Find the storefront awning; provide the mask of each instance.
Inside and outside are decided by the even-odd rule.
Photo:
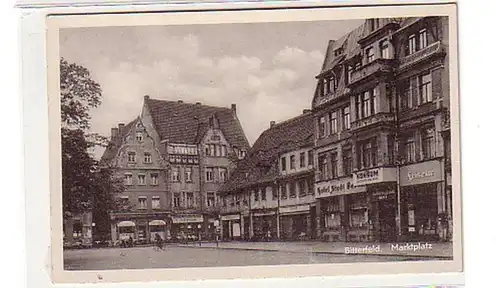
[[[136,226],[134,222],[130,221],[122,221],[118,223],[117,226],[120,227],[134,227]]]
[[[163,220],[153,220],[149,222],[149,225],[152,226],[159,226],[166,225],[166,222]]]

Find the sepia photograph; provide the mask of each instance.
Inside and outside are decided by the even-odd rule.
[[[289,20],[245,21],[198,22],[191,17],[192,24],[160,22],[149,24],[120,25],[56,26],[57,48],[51,63],[58,74],[50,81],[56,89],[58,110],[51,115],[60,119],[51,144],[58,142],[59,181],[51,193],[58,204],[52,207],[59,252],[63,271],[88,271],[236,267],[314,267],[321,264],[359,264],[358,274],[369,273],[362,264],[430,264],[428,272],[442,272],[461,267],[460,210],[459,162],[457,114],[458,96],[452,84],[456,62],[455,5],[443,10],[427,8],[427,13],[376,10],[351,16],[296,20],[290,14]],[[376,266],[380,273],[391,273],[392,269]]]

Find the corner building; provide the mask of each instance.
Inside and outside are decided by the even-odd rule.
[[[403,18],[369,19],[362,25],[336,41],[329,42],[322,70],[317,77],[318,83],[312,106],[315,117],[315,180],[317,236],[327,241],[385,241],[408,240],[448,240],[451,236],[451,179],[449,147],[449,90],[447,52],[448,26],[446,17],[427,17],[423,18]]]
[[[145,95],[141,116],[126,125],[121,124],[111,130],[111,142],[102,157],[101,164],[114,167],[125,182],[126,190],[117,196],[122,203],[120,210],[111,212],[111,233],[113,241],[132,238],[139,243],[147,243],[153,241],[156,234],[167,240],[196,239],[200,236],[204,239],[213,239],[216,233],[214,225],[219,213],[220,203],[219,187],[228,180],[229,173],[244,156],[249,146],[236,114],[236,104],[229,108],[208,106],[200,103],[185,103],[181,101],[168,101],[151,99]]]

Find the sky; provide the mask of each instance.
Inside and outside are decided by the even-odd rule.
[[[337,39],[362,24],[362,20],[333,21],[195,25],[171,26],[136,26],[114,27],[68,28],[60,30],[60,55],[69,62],[84,66],[90,71],[91,76],[102,88],[102,104],[91,112],[91,131],[109,137],[111,128],[121,123],[127,123],[140,115],[145,94],[154,99],[179,100],[189,103],[201,102],[208,105],[230,107],[233,102],[237,105],[237,115],[251,145],[269,125],[270,121],[280,122],[298,115],[305,109],[310,109],[316,83],[315,77],[320,71],[328,41]],[[102,151],[97,150],[94,155],[99,158]]]

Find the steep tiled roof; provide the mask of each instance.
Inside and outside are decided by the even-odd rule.
[[[248,150],[249,144],[235,112],[230,108],[216,107],[199,104],[186,103],[175,101],[171,101],[151,99],[147,98],[145,102],[148,107],[152,117],[154,125],[162,140],[166,140],[173,143],[196,144],[200,139],[201,135],[206,129],[205,125],[209,122],[209,118],[214,115],[218,118],[222,132],[230,144],[241,149]]]
[[[231,174],[229,179],[221,189],[222,192],[229,193],[236,191],[249,185],[271,181],[275,179],[278,175],[278,154],[307,146],[313,146],[313,133],[314,129],[313,114],[308,112],[299,116],[277,124],[263,132],[249,151],[244,159],[238,163],[237,167]]]
[[[100,164],[103,165],[110,165],[112,160],[114,159],[119,149],[123,142],[125,135],[127,135],[132,127],[136,124],[139,119],[138,117],[137,117],[126,125],[123,128],[117,135],[116,137],[112,137],[102,156],[100,160]]]

